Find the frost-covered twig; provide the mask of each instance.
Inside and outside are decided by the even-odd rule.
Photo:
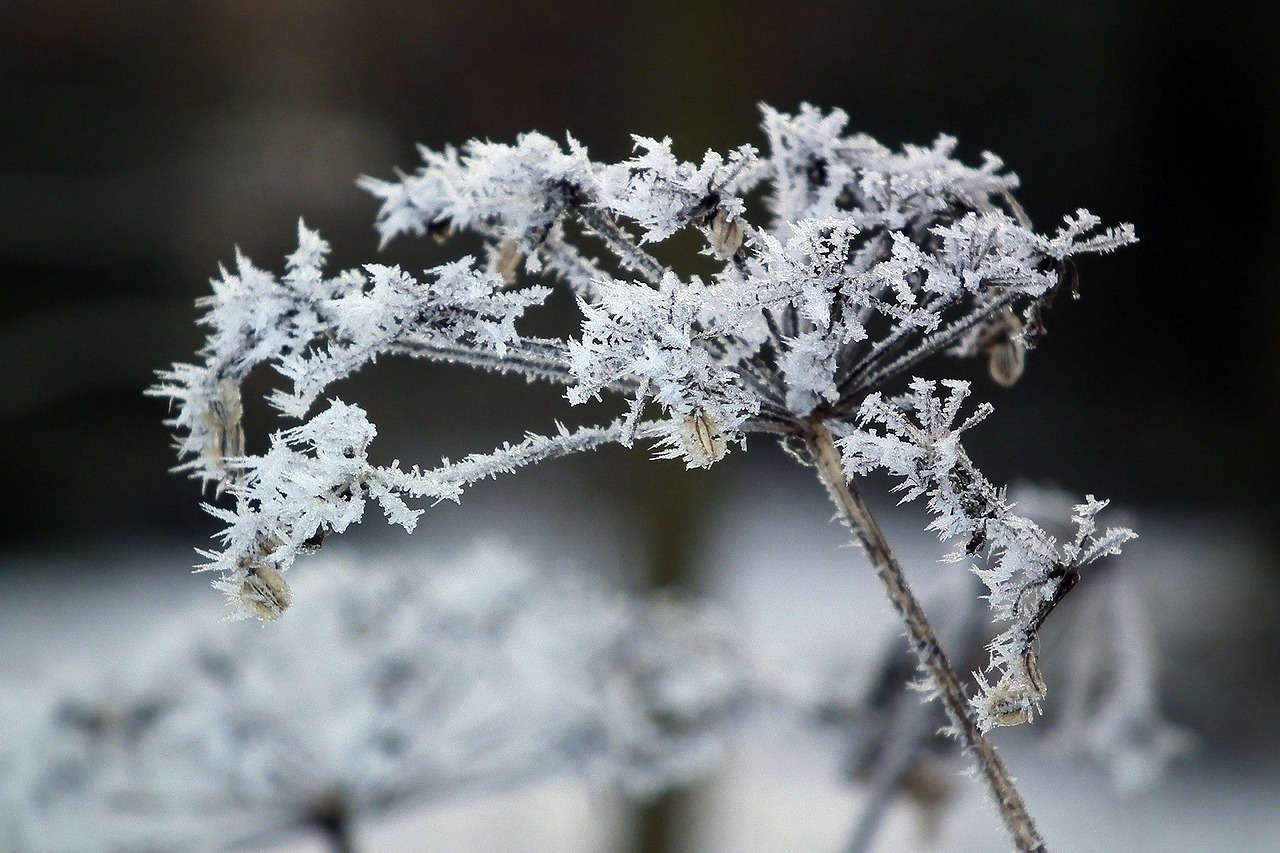
[[[916,379],[909,395],[899,401],[885,401],[877,394],[867,398],[862,407],[862,422],[882,424],[883,434],[861,429],[840,440],[845,473],[858,476],[880,466],[903,479],[904,501],[928,494],[930,509],[937,517],[930,527],[944,537],[964,542],[951,558],[958,561],[987,554],[989,564],[974,569],[989,589],[988,601],[997,618],[1011,623],[991,644],[991,668],[1000,674],[994,686],[979,676],[980,694],[977,707],[982,728],[1029,721],[1046,693],[1037,655],[1039,629],[1050,613],[1079,580],[1081,568],[1118,550],[1135,535],[1125,528],[1110,528],[1097,535],[1095,517],[1106,504],[1093,498],[1074,508],[1075,536],[1063,545],[1036,523],[1013,512],[1003,489],[997,489],[978,472],[959,443],[960,433],[985,418],[992,411],[986,404],[958,425],[956,421],[970,386],[963,382],[943,382],[950,394],[944,400],[934,395],[934,384]]]
[[[1162,775],[1169,764],[1189,751],[1195,742],[1187,731],[1171,723],[1163,712],[1156,683],[1159,669],[1154,626],[1131,561],[1122,559],[1110,561],[1101,573],[1094,573],[1067,617],[1055,648],[1070,651],[1056,656],[1061,662],[1053,669],[1061,674],[1060,694],[1049,718],[1052,741],[1065,751],[1085,757],[1105,771],[1117,790],[1127,793],[1149,786]],[[1063,537],[1073,535],[1061,521],[1071,508],[1071,498],[1060,490],[1022,485],[1012,492],[1023,515],[1043,524],[1048,532]]]

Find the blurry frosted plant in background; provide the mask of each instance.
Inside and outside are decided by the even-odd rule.
[[[844,847],[844,853],[863,853],[871,849],[891,805],[902,799],[915,805],[925,837],[936,842],[943,813],[952,797],[958,778],[954,750],[944,734],[945,717],[936,705],[922,702],[913,677],[918,662],[902,645],[900,628],[895,630],[864,639],[861,648],[824,649],[793,663],[786,677],[776,680],[782,714],[802,734],[823,736],[825,746],[839,757],[838,769],[845,779],[862,787],[865,796]],[[971,662],[965,658],[981,648],[980,604],[972,576],[954,575],[930,599],[930,604],[939,604],[938,639],[957,656],[957,666]]]
[[[230,498],[210,510],[227,523],[207,564],[241,612],[274,619],[291,601],[283,575],[299,555],[360,520],[371,501],[394,523],[412,531],[422,510],[412,503],[457,499],[468,484],[545,459],[614,443],[652,442],[658,455],[706,468],[756,432],[776,436],[817,474],[875,566],[955,734],[983,771],[1018,848],[1037,851],[1044,845],[984,730],[1031,720],[1047,693],[1036,658],[1039,628],[1088,565],[1133,535],[1122,529],[1097,531],[1095,517],[1105,503],[1089,498],[1075,509],[1076,533],[1062,543],[1013,511],[1002,490],[981,477],[959,445],[959,434],[990,413],[986,404],[961,417],[968,384],[913,381],[906,396],[895,396],[924,359],[943,354],[985,359],[994,382],[1017,381],[1055,298],[1077,292],[1074,258],[1134,242],[1130,226],[1106,229],[1086,210],[1071,214],[1051,235],[1035,232],[1011,194],[1018,182],[992,154],[973,167],[952,158],[955,139],[893,151],[862,134],[845,134],[846,115],[805,106],[794,116],[763,107],[767,154],[747,145],[691,163],[675,158],[670,141],[635,136],[636,156],[618,163],[596,163],[579,143],[529,133],[512,145],[470,141],[463,149],[422,150],[423,167],[398,181],[362,181],[383,203],[377,222],[384,243],[400,236],[474,232],[486,241],[485,259],[468,256],[416,276],[382,263],[326,276],[327,243],[300,224],[299,246],[279,278],[240,257],[204,302],[210,335],[199,364],[175,364],[152,393],[172,399],[183,468]],[[562,385],[572,405],[615,395],[625,400],[613,422],[574,430],[563,428],[430,468],[374,464],[368,455],[377,430],[360,407],[323,396],[330,385],[384,355],[407,355],[513,373]],[[997,619],[1005,623],[973,701],[941,648],[856,484],[862,474],[882,466],[903,479],[909,496],[927,496],[939,532],[962,540],[955,559],[974,562]],[[263,455],[243,454],[241,385],[261,365],[271,365],[287,383],[267,396],[274,409],[299,424],[274,433]],[[519,321],[554,289],[567,287],[580,310],[575,331],[563,338],[522,334]],[[680,274],[647,250],[681,231],[699,232],[716,272],[707,277]],[[767,225],[751,221],[757,202],[767,211]]]
[[[356,825],[389,810],[468,795],[491,793],[550,778],[576,778],[629,797],[642,797],[700,777],[716,764],[748,697],[748,672],[731,634],[715,614],[699,606],[624,596],[573,572],[535,572],[505,551],[488,549],[454,565],[407,565],[401,560],[322,559],[297,587],[304,595],[290,619],[266,632],[247,623],[222,623],[155,644],[170,650],[116,682],[62,696],[30,721],[4,798],[14,822],[12,850],[33,852],[221,849],[308,827],[325,835],[336,852],[354,850]]]

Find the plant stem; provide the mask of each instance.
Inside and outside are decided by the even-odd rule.
[[[340,807],[335,807],[318,812],[313,819],[313,825],[320,831],[331,853],[357,853],[354,830],[349,814]]]
[[[631,235],[618,225],[608,213],[585,205],[579,205],[574,208],[585,224],[608,244],[610,248],[624,266],[641,274],[650,285],[656,286],[660,285],[668,271],[663,265],[635,242]]]
[[[917,725],[928,720],[923,714],[918,714],[904,724],[912,730],[900,735],[886,747],[887,751],[883,759],[878,763],[871,793],[854,826],[854,830],[844,849],[844,853],[867,853],[872,849],[872,845],[886,811],[899,791],[918,754],[918,736],[925,732]]]
[[[810,420],[806,441],[820,478],[844,520],[856,534],[886,588],[890,600],[905,626],[912,649],[922,667],[929,675],[965,751],[974,758],[994,797],[1002,818],[1020,853],[1046,853],[1046,847],[1012,779],[991,742],[978,725],[964,689],[943,650],[921,606],[909,587],[906,578],[883,533],[855,485],[847,480],[830,432],[820,419]]]
[[[857,820],[843,853],[867,853],[871,850],[881,823],[894,798],[903,791],[913,773],[927,774],[924,757],[937,728],[935,707],[919,701],[905,689],[897,699],[891,714],[891,722],[881,740],[880,753],[868,775],[872,784],[869,796]],[[957,607],[950,620],[941,624],[938,631],[943,648],[972,648],[976,642],[979,632],[979,595],[976,578],[970,574],[965,577],[965,594],[956,594]],[[920,805],[924,819],[931,817],[926,812],[934,807],[923,800]]]

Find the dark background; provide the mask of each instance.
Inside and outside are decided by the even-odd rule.
[[[1022,202],[1044,231],[1078,206],[1137,226],[1141,245],[1082,263],[1083,300],[1054,310],[1048,337],[1017,388],[986,390],[998,413],[970,436],[971,453],[994,480],[1028,476],[1138,507],[1236,515],[1269,536],[1277,506],[1280,351],[1277,258],[1280,253],[1280,72],[1269,4],[824,2],[416,3],[381,0],[210,0],[104,3],[93,0],[9,1],[0,6],[0,285],[0,546],[91,548],[100,540],[201,539],[215,527],[198,509],[196,485],[172,475],[163,401],[142,397],[155,369],[192,357],[201,340],[192,304],[237,245],[262,266],[279,270],[301,216],[335,245],[334,269],[375,258],[374,202],[352,184],[359,173],[387,177],[416,165],[415,142],[435,147],[476,137],[508,142],[521,130],[570,131],[601,160],[626,156],[630,133],[673,137],[685,158],[747,142],[759,143],[757,102],[794,112],[801,100],[848,111],[852,126],[892,146],[955,134],[967,163],[992,149],[1023,179]],[[443,436],[431,452],[480,450],[566,415],[554,392],[425,366],[387,364],[374,368],[359,398],[391,434]],[[653,494],[715,485],[678,486],[678,465],[619,460],[628,477],[657,470]],[[381,256],[414,267],[424,251],[399,242]],[[613,498],[664,512],[642,488]],[[618,476],[596,472],[601,495]],[[781,464],[767,449],[754,464]],[[736,453],[724,467],[752,464]]]

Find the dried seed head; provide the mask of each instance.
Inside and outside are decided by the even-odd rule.
[[[708,241],[714,257],[720,260],[730,260],[736,253],[743,243],[744,235],[742,227],[735,221],[730,219],[723,209],[718,209],[715,214],[707,231]]]
[[[1015,726],[1031,722],[1034,718],[1035,712],[1034,705],[1026,695],[1020,692],[1006,690],[998,686],[982,700],[982,714],[992,726]]]
[[[1025,347],[1018,341],[1007,341],[987,348],[988,364],[988,370],[991,377],[995,382],[1003,387],[1012,386],[1021,376],[1025,367]]]
[[[1032,721],[1046,693],[1046,688],[1038,666],[1037,657],[1033,651],[1028,650],[1022,657],[1019,665],[1015,666],[993,687],[989,687],[981,679],[982,691],[977,700],[980,714],[987,726],[1015,726]]]
[[[684,418],[680,426],[680,440],[684,455],[690,467],[708,467],[723,458],[727,452],[726,441],[718,425],[712,418],[703,412],[699,411]]]
[[[241,584],[238,597],[241,604],[250,614],[262,621],[275,621],[290,606],[292,599],[291,591],[279,571],[270,566],[258,564],[248,567],[245,580]]]
[[[446,242],[454,235],[455,231],[451,220],[447,219],[433,221],[427,225],[427,232],[436,244],[442,244]]]

